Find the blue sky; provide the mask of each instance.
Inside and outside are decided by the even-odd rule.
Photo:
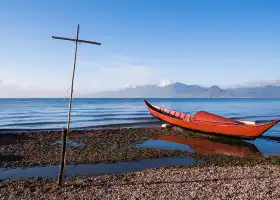
[[[0,54],[0,97],[21,96],[51,97],[56,96],[66,96],[71,82],[71,72],[73,63],[74,43],[70,42],[52,39],[51,36],[75,37],[76,25],[80,23],[80,39],[100,41],[102,46],[79,44],[75,82],[75,95],[81,95],[103,90],[115,89],[127,84],[154,84],[166,79],[192,84],[207,86],[215,84],[224,87],[261,81],[280,80],[280,1],[274,0],[219,0],[179,0],[175,1],[159,0],[103,0],[61,1],[46,0],[36,1],[2,0],[0,8],[0,20],[1,24],[0,39],[1,43]]]

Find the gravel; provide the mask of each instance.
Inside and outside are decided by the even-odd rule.
[[[67,180],[61,188],[56,187],[56,180],[42,180],[36,179],[25,181],[0,182],[0,199],[280,199],[280,166],[280,156],[270,157],[257,156],[253,157],[228,156],[224,155],[200,155],[193,153],[171,150],[130,148],[131,144],[142,142],[150,138],[155,138],[161,135],[174,135],[182,137],[205,137],[200,134],[174,129],[153,128],[149,129],[141,128],[137,129],[122,129],[95,131],[72,131],[68,139],[78,143],[84,144],[84,146],[67,147],[67,164],[92,163],[108,163],[137,160],[149,158],[166,157],[181,155],[190,155],[204,160],[204,165],[198,165],[187,168],[178,166],[155,169],[150,169],[140,172],[106,176],[81,178],[77,177]],[[23,133],[0,135],[0,167],[23,167],[55,164],[59,163],[60,146],[52,144],[61,138],[61,132],[46,132],[44,133]],[[230,139],[229,142],[238,145],[237,141]]]
[[[219,167],[215,166],[188,168],[169,168],[149,169],[141,172],[131,173],[127,173],[116,176],[107,176],[87,178],[79,178],[67,180],[62,187],[58,188],[55,180],[48,180],[18,181],[5,184],[0,187],[0,199],[280,199],[280,167],[273,165],[258,165],[254,166],[235,166]]]
[[[69,139],[72,143],[83,144],[66,148],[67,158],[66,162],[69,164],[86,164],[103,163],[126,162],[139,160],[143,159],[167,157],[183,155],[197,157],[208,161],[206,163],[215,163],[219,165],[233,165],[248,164],[252,165],[266,163],[271,161],[272,158],[274,163],[280,163],[280,156],[265,158],[261,156],[247,157],[230,156],[220,155],[222,156],[199,154],[175,150],[133,148],[131,144],[140,143],[151,138],[156,138],[160,136],[166,135],[182,137],[207,137],[204,135],[189,131],[184,131],[174,128],[170,129],[160,128],[135,128],[131,129],[114,129],[95,131],[72,131],[69,135]],[[61,132],[52,132],[24,133],[5,134],[0,136],[0,167],[5,168],[10,168],[34,166],[54,165],[59,163],[61,149],[60,145],[54,145],[61,137]],[[240,140],[218,138],[224,142],[229,142],[236,146],[243,144]],[[212,140],[216,138],[211,137]]]

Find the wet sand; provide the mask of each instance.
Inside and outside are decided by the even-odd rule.
[[[118,175],[104,176],[97,178],[93,177],[89,178],[72,178],[67,181],[69,185],[57,190],[55,184],[55,180],[45,180],[13,181],[3,182],[0,189],[1,199],[8,196],[12,199],[25,199],[37,197],[43,197],[48,199],[53,197],[58,198],[66,197],[71,198],[77,197],[77,199],[84,197],[101,199],[112,198],[143,198],[156,197],[153,195],[160,195],[167,198],[177,198],[188,199],[197,195],[196,197],[205,197],[211,193],[219,190],[215,184],[219,183],[221,187],[225,188],[224,192],[230,195],[234,195],[235,188],[240,187],[244,189],[238,190],[245,195],[254,195],[247,192],[252,189],[259,191],[258,186],[266,187],[270,187],[264,195],[279,194],[277,189],[271,187],[279,182],[279,178],[273,179],[269,179],[276,170],[280,171],[278,165],[280,156],[275,156],[265,157],[261,155],[251,156],[232,156],[213,154],[203,154],[195,152],[189,152],[177,150],[168,150],[152,148],[134,148],[133,144],[138,144],[150,139],[155,139],[161,136],[176,136],[184,138],[205,138],[218,139],[214,136],[210,136],[174,128],[170,129],[162,128],[135,128],[131,129],[118,129],[87,131],[72,131],[69,136],[70,143],[67,149],[67,164],[81,164],[110,163],[134,161],[152,158],[161,158],[175,156],[191,156],[204,162],[186,167],[176,167],[144,170],[144,172],[124,173]],[[5,168],[11,168],[35,166],[55,165],[59,164],[60,154],[60,146],[58,142],[61,138],[61,132],[41,132],[39,133],[22,133],[6,134],[0,135],[0,167]],[[234,176],[241,178],[246,171],[251,178],[255,173],[256,177],[251,180],[247,179],[243,179],[223,180],[227,177]],[[240,142],[231,138],[218,138],[224,141],[238,146]],[[173,182],[179,178],[190,178],[185,182]],[[128,181],[137,182],[137,184],[122,184]],[[151,185],[150,181],[158,181],[159,183]],[[201,180],[208,179],[201,187]],[[200,192],[201,188],[208,188],[206,191]],[[268,176],[265,178],[260,178],[264,173]],[[190,183],[187,181],[199,179]],[[217,197],[214,192],[213,199]],[[219,176],[217,181],[215,176]],[[139,183],[145,181],[149,183]],[[209,180],[215,178],[215,181]],[[101,182],[101,185],[95,186]],[[243,187],[244,184],[249,187]],[[209,175],[209,170],[212,171]]]

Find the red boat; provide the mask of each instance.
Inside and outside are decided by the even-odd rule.
[[[249,139],[254,139],[258,137],[272,127],[277,124],[280,120],[271,120],[270,122],[257,124],[257,123],[252,121],[248,121],[234,120],[203,111],[200,111],[193,115],[191,115],[157,106],[151,104],[145,100],[145,104],[146,104],[150,113],[155,117],[167,123],[184,128],[192,130],[197,131],[208,133],[218,134],[222,135],[239,137]]]

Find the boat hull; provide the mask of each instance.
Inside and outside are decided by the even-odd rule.
[[[269,122],[269,123],[257,125],[248,125],[235,122],[232,123],[225,118],[225,122],[221,116],[220,121],[211,121],[211,119],[207,120],[187,120],[193,118],[188,116],[187,118],[181,116],[186,115],[183,113],[174,111],[167,109],[162,108],[151,104],[145,100],[145,102],[151,115],[163,121],[173,125],[192,130],[207,133],[223,135],[229,136],[240,137],[248,139],[254,139],[258,137],[279,122],[279,120],[274,120]],[[169,111],[170,112],[166,112],[166,110]]]

